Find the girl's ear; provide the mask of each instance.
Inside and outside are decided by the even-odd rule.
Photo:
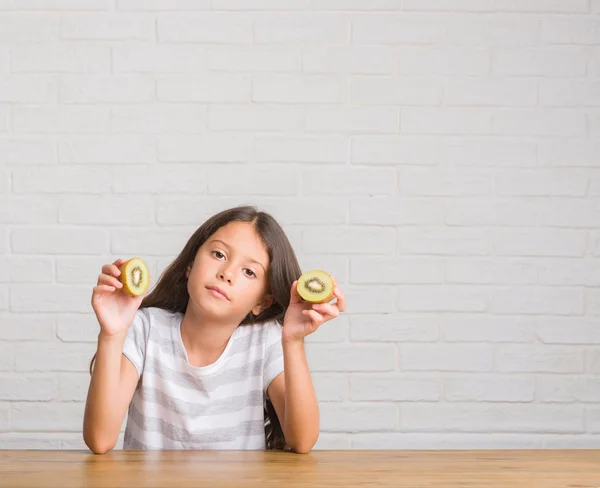
[[[252,309],[252,314],[256,316],[257,316],[265,310],[269,308],[274,302],[273,296],[269,293],[266,293],[263,297],[261,301]]]

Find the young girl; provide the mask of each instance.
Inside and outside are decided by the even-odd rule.
[[[301,269],[285,233],[273,217],[248,205],[223,211],[210,218],[192,235],[177,258],[167,267],[154,288],[145,298],[126,295],[118,278],[122,258],[103,266],[92,295],[92,305],[100,326],[97,350],[90,366],[91,377],[84,416],[83,436],[86,444],[94,453],[105,453],[115,446],[126,411],[128,415],[123,449],[290,449],[301,454],[311,450],[319,436],[319,409],[305,355],[303,338],[345,310],[345,299],[334,277],[336,302],[317,305],[304,302],[295,289]]]

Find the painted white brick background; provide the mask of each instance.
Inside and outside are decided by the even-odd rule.
[[[503,448],[600,447],[600,0],[21,0],[0,0],[0,448],[84,448],[80,433],[91,358],[98,330],[90,305],[91,291],[102,263],[137,254],[147,259],[156,278],[202,221],[225,206],[252,202],[274,213],[289,234],[305,270],[324,267],[336,275],[348,297],[348,312],[309,337],[307,348],[321,405],[322,433],[317,448]]]

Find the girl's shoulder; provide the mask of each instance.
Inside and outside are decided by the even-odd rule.
[[[158,329],[171,326],[181,320],[182,313],[173,312],[157,307],[144,307],[138,309],[136,313],[136,319],[144,324],[145,328],[151,329]]]

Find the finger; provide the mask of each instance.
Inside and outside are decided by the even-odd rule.
[[[298,281],[296,279],[292,284],[290,292],[290,304],[293,304],[300,303],[303,301],[297,290],[297,285]]]
[[[123,285],[120,281],[113,277],[105,274],[101,274],[98,280],[98,284],[102,284],[111,286],[115,288],[122,288]]]
[[[344,312],[346,309],[346,300],[345,296],[340,289],[336,286],[334,289],[334,296],[335,296],[337,300],[336,305],[339,311],[340,312]]]
[[[313,308],[322,314],[324,314],[332,317],[333,318],[337,317],[339,315],[340,311],[338,310],[337,303],[333,304],[325,303],[321,303],[323,304],[315,304],[314,303]]]
[[[102,272],[105,274],[114,276],[118,276],[122,273],[121,272],[118,266],[114,264],[107,264],[102,266]]]
[[[312,327],[317,326],[321,324],[324,320],[323,316],[318,312],[314,310],[310,309],[308,310],[304,310],[303,313],[308,316],[309,316],[312,322]]]
[[[118,259],[113,262],[113,263],[115,266],[119,267],[128,260],[121,258]]]
[[[94,287],[93,291],[95,292],[99,292],[103,291],[108,292],[114,292],[115,290],[115,288],[109,285],[98,285]]]

